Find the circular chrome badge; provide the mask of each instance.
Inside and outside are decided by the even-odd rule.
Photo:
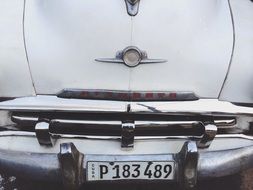
[[[94,59],[98,62],[111,63],[124,63],[126,66],[131,67],[135,67],[139,65],[140,64],[160,63],[164,63],[168,61],[164,59],[149,59],[147,54],[146,51],[141,50],[135,46],[129,46],[123,50],[117,51],[115,58],[100,58]]]
[[[123,60],[126,65],[130,67],[134,67],[138,65],[141,62],[142,58],[142,54],[140,50],[138,48],[134,47],[130,47],[126,48],[123,52]]]

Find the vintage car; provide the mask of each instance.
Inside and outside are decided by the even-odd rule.
[[[177,184],[184,189],[194,188],[198,181],[236,174],[253,167],[253,34],[253,1],[246,0],[105,0],[0,0],[0,7],[0,130],[0,170],[28,179],[62,183],[66,189],[77,189],[83,184],[109,182],[113,184],[122,183],[165,182]]]

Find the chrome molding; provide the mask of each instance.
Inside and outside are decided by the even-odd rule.
[[[125,0],[126,5],[128,14],[131,16],[136,16],[138,14],[139,8],[140,0]]]
[[[145,127],[165,127],[178,125],[186,127],[196,126],[197,125],[201,123],[198,121],[135,121],[135,126],[140,128]],[[120,121],[104,121],[84,120],[80,120],[60,119],[52,119],[51,122],[59,123],[74,124],[88,125],[105,126],[121,126],[122,122]],[[38,122],[40,118],[36,117],[29,117],[16,115],[12,115],[12,120],[17,123],[27,123],[34,124]],[[220,128],[231,128],[235,127],[236,121],[236,119],[226,119],[219,120],[217,119],[213,121],[215,125]]]
[[[38,122],[39,118],[37,117],[32,117],[22,116],[12,115],[11,117],[14,122],[16,121],[17,122],[27,123],[25,122],[29,123],[34,122]]]
[[[236,120],[237,119],[229,119],[225,120],[214,120],[214,124],[220,128],[222,128],[235,127],[236,123],[237,123]]]
[[[70,128],[75,125],[80,126],[79,128],[82,129],[86,128],[95,129],[102,129],[110,131],[111,130],[120,129],[122,122],[120,121],[104,121],[80,120],[72,120],[56,119],[52,119],[50,122],[50,123],[56,131],[57,129],[60,130],[61,130],[62,126],[61,128],[62,125],[67,126]],[[74,131],[73,132],[74,134]]]
[[[40,111],[53,112],[57,111],[68,112],[77,112],[81,113],[86,112],[96,112],[116,113],[114,112],[121,113],[125,113],[127,110],[127,103],[118,101],[118,102],[113,101],[101,100],[86,100],[66,99],[60,98],[56,96],[51,96],[39,95],[37,96],[31,97],[17,98],[13,100],[2,102],[0,102],[0,110],[17,111]]]
[[[52,137],[57,139],[79,139],[98,140],[110,140],[119,141],[121,140],[121,136],[100,136],[80,135],[70,135],[60,134],[54,135],[56,134],[52,134]],[[137,136],[136,138],[135,136],[135,141],[157,140],[191,140],[189,139],[199,140],[202,138],[198,136],[147,136]],[[16,137],[14,136],[21,137],[29,137],[33,138],[37,136],[34,132],[16,131],[3,131],[1,132],[0,133],[0,137]],[[252,140],[253,142],[253,136],[246,135],[242,134],[227,134],[225,135],[216,135],[215,139],[239,139]]]
[[[157,140],[193,140],[197,141],[201,140],[202,137],[196,136],[136,136],[135,139],[135,141]],[[76,139],[80,139],[99,140],[108,140],[121,141],[121,136],[99,136],[81,135],[72,135],[58,134],[56,135],[52,134],[53,138],[61,138],[72,139],[70,138]],[[253,136],[251,136],[240,134],[231,134],[227,135],[216,135],[215,139],[227,139],[236,138],[248,140],[253,140]],[[15,133],[11,135],[7,134],[3,136],[24,136],[21,134],[15,134]],[[23,135],[27,136],[26,135],[33,137],[33,133],[27,132],[27,135],[26,133]],[[1,138],[1,134],[0,136]]]
[[[218,116],[246,116],[253,117],[253,108],[238,106],[228,102],[220,101],[213,99],[200,99],[195,101],[157,102],[131,102],[113,101],[91,100],[85,100],[67,99],[59,98],[55,96],[42,96],[19,98],[3,102],[0,102],[0,110],[17,111],[26,111],[63,112],[79,112],[83,113],[87,112],[98,113],[131,113],[152,114],[175,115],[197,115],[201,116],[205,115]]]
[[[138,48],[134,46],[130,46],[122,50],[117,52],[115,58],[98,58],[94,60],[98,62],[111,63],[123,63],[130,67],[134,67],[140,64],[160,63],[164,63],[168,61],[164,59],[149,59],[146,51],[143,51]],[[127,64],[124,60],[124,56],[129,50],[133,50],[137,52],[138,52],[139,56],[139,60],[137,64],[130,66],[132,65]],[[127,0],[126,0],[126,2],[130,2]]]

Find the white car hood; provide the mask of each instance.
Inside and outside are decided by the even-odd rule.
[[[140,91],[187,91],[194,92],[198,97],[214,98],[218,97],[228,70],[233,46],[233,29],[229,6],[227,1],[209,0],[195,0],[191,1],[185,0],[172,0],[168,1],[160,0],[141,0],[138,14],[134,17],[127,15],[125,0],[109,0],[105,1],[97,0],[76,0],[72,1],[62,0],[50,0],[44,1],[33,0],[26,1],[25,24],[25,37],[31,73],[37,94],[56,94],[65,88],[80,89],[94,89]],[[94,60],[98,58],[115,58],[116,52],[129,46],[135,46],[147,52],[149,58],[168,60],[164,63],[144,64],[131,68],[123,64],[115,63],[102,63]]]

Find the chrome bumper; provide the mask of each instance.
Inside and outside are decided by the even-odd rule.
[[[84,183],[88,183],[86,180],[86,165],[87,161],[100,156],[102,160],[112,156],[118,160],[124,159],[125,161],[138,160],[148,161],[150,158],[159,160],[174,159],[177,164],[176,176],[175,181],[187,189],[195,187],[197,180],[215,178],[235,174],[243,170],[253,167],[253,139],[249,136],[234,136],[219,136],[215,139],[234,140],[239,139],[246,142],[240,142],[241,146],[233,145],[235,147],[215,149],[215,146],[221,142],[214,142],[208,150],[198,150],[196,142],[183,137],[180,139],[181,145],[177,143],[179,151],[175,150],[170,151],[169,146],[167,153],[156,154],[158,153],[151,154],[152,150],[148,149],[150,152],[144,153],[142,152],[138,153],[138,147],[134,153],[122,150],[122,154],[112,153],[113,148],[110,148],[108,155],[101,151],[96,154],[84,151],[84,149],[78,150],[75,145],[75,140],[70,138],[65,139],[65,142],[59,142],[58,151],[55,148],[52,152],[51,149],[46,147],[37,151],[35,145],[25,148],[21,146],[27,146],[25,142],[19,145],[0,145],[0,166],[1,170],[14,175],[35,180],[41,180],[49,182],[56,182],[63,183],[66,189],[75,189]],[[35,134],[29,133],[21,133],[18,135],[14,133],[7,134],[3,132],[7,135],[0,135],[0,139],[7,136],[11,138],[29,138],[36,141]],[[165,141],[169,145],[178,139],[168,137],[163,139],[157,139],[157,141]],[[81,146],[85,146],[87,142],[93,139],[79,139]],[[112,140],[106,139],[102,139],[102,147],[105,142]],[[143,142],[142,146],[147,142]],[[76,143],[80,147],[80,144]],[[114,142],[119,144],[119,142]],[[149,140],[140,140],[147,141]]]
[[[62,120],[42,120],[47,118],[33,117],[29,118],[23,117],[18,117],[14,113],[13,118],[22,122],[31,121],[35,121],[36,125],[34,129],[37,133],[29,132],[0,132],[0,167],[2,171],[8,172],[14,175],[36,180],[62,182],[67,189],[75,189],[84,183],[89,183],[86,179],[86,168],[87,160],[91,159],[95,155],[101,156],[105,159],[110,156],[119,159],[130,160],[134,158],[138,160],[148,160],[150,156],[159,160],[174,159],[177,164],[176,175],[175,181],[185,188],[193,188],[196,184],[197,180],[220,177],[235,174],[245,169],[253,167],[253,137],[242,135],[216,135],[216,127],[207,123],[204,127],[204,133],[201,138],[177,136],[143,136],[133,136],[134,124],[138,127],[162,126],[169,127],[171,126],[170,120],[164,122],[156,121],[140,123],[138,119],[135,123],[125,123],[120,118],[116,126],[121,125],[121,137],[115,137],[79,136],[75,133],[62,135],[61,133],[51,133],[49,129],[50,123],[56,121],[73,125],[73,119],[69,122],[67,117]],[[238,132],[237,127],[241,131],[249,131],[253,121],[253,109],[234,105],[230,103],[213,100],[204,99],[196,101],[182,102],[124,102],[106,101],[63,99],[52,96],[38,96],[34,97],[18,98],[17,99],[0,103],[0,110],[4,110],[9,112],[36,113],[44,112],[48,114],[62,113],[73,114],[87,113],[98,113],[146,115],[149,120],[151,115],[179,116],[180,125],[186,127],[194,125],[198,120],[188,123],[182,123],[181,116],[203,117],[210,116],[220,116],[229,117],[228,121],[218,121],[211,124],[234,128],[233,134]],[[74,122],[85,126],[89,125],[102,126],[98,121],[74,121]],[[132,148],[130,151],[122,150],[121,147]],[[102,125],[108,127],[108,122],[103,122]],[[236,127],[233,125],[236,120]]]

